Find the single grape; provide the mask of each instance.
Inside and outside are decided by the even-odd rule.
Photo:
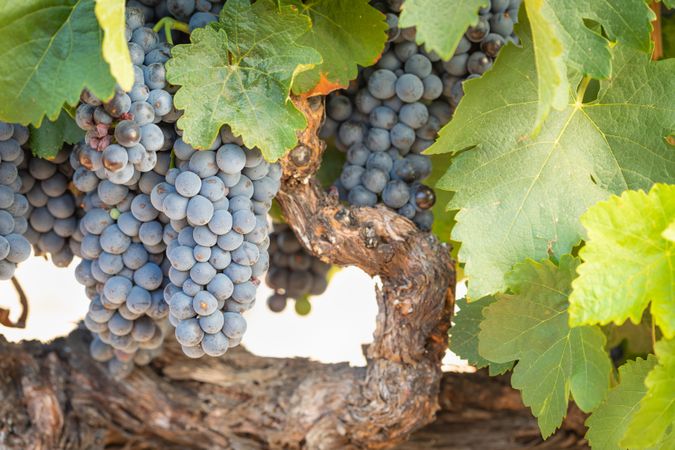
[[[396,74],[389,70],[383,69],[378,69],[372,74],[368,80],[368,90],[372,96],[378,99],[386,99],[391,97],[396,93],[395,88],[397,80]]]
[[[388,182],[382,193],[383,202],[389,207],[397,209],[403,207],[408,201],[410,197],[410,190],[408,186],[405,182],[398,180],[393,180]]]

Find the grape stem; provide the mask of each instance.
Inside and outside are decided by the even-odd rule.
[[[591,77],[587,76],[585,76],[582,80],[579,86],[576,99],[576,104],[580,106],[583,102],[584,96],[587,88],[591,80]]]
[[[9,318],[10,311],[4,308],[0,308],[0,325],[10,328],[17,328],[21,329],[25,328],[29,310],[28,299],[22,287],[17,278],[13,275],[11,281],[17,293],[22,309],[21,315],[15,323]]]
[[[181,22],[177,20],[170,17],[164,17],[158,21],[153,28],[153,31],[157,33],[162,29],[164,29],[166,40],[170,45],[174,45],[171,33],[172,30],[177,30],[189,35],[190,33],[189,25],[187,23]]]
[[[74,119],[76,114],[76,110],[75,106],[65,103],[63,106],[63,110],[72,118]]]
[[[176,161],[175,152],[173,148],[172,149],[170,155],[170,163],[169,168],[172,169],[176,168]]]

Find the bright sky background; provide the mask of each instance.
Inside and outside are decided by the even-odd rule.
[[[264,284],[259,288],[256,306],[244,315],[249,325],[242,344],[250,351],[261,356],[295,357],[306,357],[323,362],[340,362],[347,361],[354,365],[366,365],[361,346],[372,341],[377,310],[374,291],[374,281],[363,272],[350,266],[338,272],[332,279],[327,291],[321,296],[312,298],[312,311],[308,316],[302,317],[296,314],[291,300],[285,311],[280,314],[269,311],[265,302],[271,291]],[[67,268],[57,268],[42,258],[32,257],[18,268],[16,275],[28,296],[30,309],[26,330],[10,329],[0,326],[0,333],[12,342],[27,339],[49,340],[69,333],[86,312],[88,304],[83,287],[76,282],[74,275],[75,261]],[[11,308],[13,320],[20,315],[19,303],[11,282],[3,280],[0,284],[0,306]],[[462,365],[457,357],[449,354],[444,361],[445,365]],[[465,289],[462,284],[458,288],[458,297],[464,295]]]

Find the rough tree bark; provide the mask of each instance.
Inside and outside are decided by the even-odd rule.
[[[454,299],[454,268],[445,245],[386,208],[349,208],[339,204],[335,193],[326,193],[312,177],[320,162],[323,144],[315,135],[324,113],[320,101],[297,100],[298,107],[308,116],[308,128],[300,134],[300,145],[283,161],[284,175],[279,202],[287,219],[305,246],[324,260],[339,265],[356,265],[382,281],[376,293],[379,310],[374,342],[366,348],[367,368],[353,368],[345,364],[325,365],[302,359],[260,358],[236,348],[222,358],[194,361],[184,357],[175,343],[167,343],[163,356],[120,382],[110,379],[103,366],[88,357],[88,333],[80,329],[50,344],[30,343],[10,344],[0,339],[0,449],[84,449],[107,448],[148,449],[214,449],[303,448],[314,449],[389,448],[404,441],[410,434],[433,421],[442,398],[445,417],[472,418],[464,413],[484,409],[484,416],[474,414],[474,419],[484,419],[489,410],[502,414],[502,432],[496,439],[509,445],[476,448],[518,448],[517,433],[525,429],[531,439],[532,423],[509,387],[471,374],[446,374],[441,396],[441,366]],[[431,448],[440,441],[443,448],[470,448],[458,430],[446,440],[437,440],[429,429],[420,434],[420,448]],[[452,394],[456,386],[472,384],[475,397]],[[482,433],[487,429],[484,420],[473,420],[474,425],[483,423]],[[462,426],[464,436],[472,427]],[[495,393],[486,398],[480,391]],[[450,444],[457,438],[460,446]]]

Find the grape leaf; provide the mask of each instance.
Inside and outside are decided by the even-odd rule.
[[[442,59],[447,60],[452,57],[461,38],[469,27],[478,24],[478,12],[480,8],[489,6],[489,0],[407,0],[403,3],[399,21],[399,27],[416,27],[416,39],[418,44],[425,44],[425,48],[438,54]]]
[[[268,161],[275,161],[297,143],[296,132],[306,126],[306,120],[289,99],[290,86],[296,74],[321,62],[321,56],[313,49],[299,45],[298,40],[309,28],[310,22],[307,16],[300,15],[295,7],[277,7],[273,0],[260,0],[251,5],[248,0],[229,0],[221,12],[220,21],[211,26],[193,31],[190,44],[178,45],[172,49],[172,58],[167,63],[167,79],[173,84],[181,86],[173,99],[176,107],[185,111],[178,124],[184,130],[183,140],[198,148],[209,148],[223,124],[229,124],[235,135],[241,135],[247,147],[259,147]]]
[[[538,102],[534,57],[530,37],[522,34],[523,48],[507,45],[491,70],[480,78],[465,82],[465,96],[454,114],[453,120],[441,130],[440,137],[427,153],[460,152],[436,187],[456,192],[449,207],[458,210],[452,238],[463,243],[458,255],[469,279],[469,301],[504,289],[504,274],[516,263],[526,258],[538,259],[565,254],[582,238],[583,229],[578,219],[590,206],[614,193],[619,193],[627,189],[648,188],[656,182],[673,180],[675,172],[675,152],[665,139],[675,128],[675,60],[649,62],[649,56],[620,46],[614,48],[615,73],[610,81],[601,81],[597,101],[582,103],[571,96],[566,110],[552,112],[537,136],[531,136],[531,118],[536,114]]]
[[[670,225],[662,232],[662,237],[670,241],[675,242],[675,221],[674,221],[670,223]]]
[[[563,46],[555,31],[554,25],[548,18],[551,6],[544,0],[525,0],[532,37],[532,41],[537,69],[538,91],[539,100],[534,128],[537,133],[553,107],[558,110],[564,109],[567,104],[569,88],[569,84]]]
[[[0,2],[0,78],[2,85],[0,92],[0,119],[8,122],[26,124],[31,123],[39,126],[45,114],[51,120],[57,119],[64,104],[76,104],[84,87],[100,98],[108,98],[114,93],[115,81],[101,53],[102,35],[94,13],[94,0],[23,0]]]
[[[549,260],[539,263],[531,260],[518,264],[507,276],[507,284],[511,294],[501,294],[497,296],[497,301],[483,310],[484,319],[480,325],[479,344],[479,354],[490,361],[504,363],[518,360],[510,380],[514,388],[521,390],[524,404],[530,407],[538,422],[543,438],[550,436],[560,424],[566,413],[570,392],[579,407],[585,411],[590,411],[602,401],[609,387],[611,363],[604,348],[605,336],[599,328],[590,326],[569,328],[567,315],[568,297],[579,260],[565,254],[557,267]]]
[[[645,396],[647,389],[644,382],[647,373],[656,365],[656,358],[651,355],[646,359],[637,359],[626,363],[619,368],[619,377],[620,383],[610,391],[607,397],[585,422],[588,429],[586,437],[594,450],[614,450],[622,447],[619,443],[637,409],[638,402]]]
[[[325,189],[330,188],[333,184],[340,176],[343,167],[346,160],[346,155],[330,144],[329,143],[327,148],[323,153],[321,163],[316,175],[318,180]]]
[[[49,159],[54,157],[61,149],[64,143],[73,144],[78,142],[84,138],[84,131],[79,128],[72,117],[71,118],[63,109],[57,120],[52,122],[48,120],[42,122],[40,128],[30,127],[30,147],[34,155],[41,158]]]
[[[450,331],[450,350],[464,359],[477,368],[481,368],[488,367],[490,375],[494,376],[505,372],[509,370],[513,367],[513,361],[502,363],[494,363],[487,360],[480,355],[478,350],[479,342],[480,323],[484,320],[482,312],[484,308],[492,304],[497,300],[493,297],[486,297],[478,302],[468,302],[464,299],[458,299],[457,304],[459,310],[454,319],[454,324]]]
[[[311,18],[312,28],[298,40],[298,44],[314,48],[322,55],[323,62],[311,69],[297,75],[292,88],[294,93],[326,94],[336,89],[348,86],[350,81],[356,78],[358,71],[357,65],[366,66],[372,65],[383,51],[387,38],[387,24],[382,13],[371,6],[367,0],[311,0],[304,3],[299,0],[283,0],[283,4],[294,4],[301,13]]]
[[[650,301],[652,318],[667,338],[675,338],[675,244],[661,236],[675,215],[675,185],[656,184],[648,194],[641,191],[629,191],[593,206],[580,218],[590,238],[580,252],[583,263],[578,269],[579,277],[573,284],[574,289],[570,299],[570,324],[575,325],[622,323],[629,317],[633,323],[638,323]]]
[[[131,91],[134,81],[134,73],[125,33],[125,0],[96,0],[95,13],[100,26],[104,33],[102,45],[102,52],[104,60],[108,62],[112,76],[116,79],[117,83],[126,91]]]
[[[651,22],[656,17],[644,0],[525,0],[528,16],[534,38],[540,101],[534,127],[538,129],[546,117],[551,107],[560,110],[565,107],[565,97],[570,89],[565,67],[569,67],[583,75],[588,75],[594,78],[609,78],[612,74],[612,53],[610,49],[610,41],[647,53],[651,47],[650,35],[651,29]],[[601,25],[607,37],[590,28],[584,23],[584,19],[589,19]]]
[[[650,34],[652,29],[651,22],[656,16],[644,0],[588,0],[571,2],[567,0],[539,0],[546,1],[549,7],[542,11],[553,25],[556,34],[563,44],[567,65],[584,75],[588,75],[596,79],[609,78],[612,73],[612,54],[610,42],[634,49],[646,53],[650,53],[651,45]],[[607,37],[593,30],[586,25],[584,20],[591,20],[601,25]]]
[[[566,68],[570,68],[573,72],[599,79],[609,78],[612,74],[612,54],[609,43],[618,43],[636,50],[648,53],[651,47],[650,35],[651,29],[651,22],[655,17],[653,12],[643,0],[587,0],[581,1],[559,0],[525,0],[526,7],[534,38],[536,60],[538,69],[539,105],[535,122],[535,130],[540,127],[552,107],[560,111],[564,108],[570,85]],[[600,25],[607,36],[588,27],[584,20],[590,20]]]
[[[450,234],[455,222],[454,219],[454,213],[445,213],[446,206],[450,201],[452,197],[452,193],[447,191],[435,190],[436,201],[432,210],[434,214],[433,232],[444,242],[450,242]],[[424,180],[424,184],[434,186],[443,175],[447,169],[451,162],[451,155],[434,155],[431,157],[432,167],[432,172],[428,179]],[[457,255],[456,251],[460,244],[452,242],[455,259]]]
[[[661,340],[655,344],[655,352],[659,362],[647,375],[645,381],[647,392],[640,402],[639,409],[633,416],[621,441],[621,446],[643,448],[663,442],[667,434],[675,430],[675,340]]]

